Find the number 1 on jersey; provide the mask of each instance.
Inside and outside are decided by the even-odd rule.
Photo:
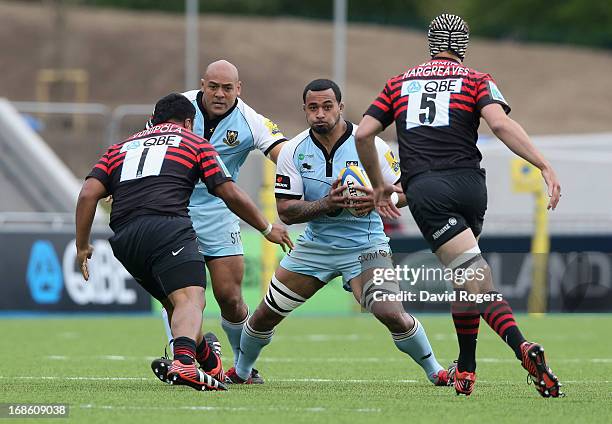
[[[181,139],[178,135],[159,135],[150,137],[145,140],[135,140],[131,142],[126,142],[121,149],[121,153],[126,152],[122,167],[120,181],[126,181],[151,176],[155,176],[160,174],[168,147],[179,147]]]

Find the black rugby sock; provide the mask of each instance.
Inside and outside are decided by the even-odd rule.
[[[488,324],[513,350],[518,359],[522,358],[520,346],[525,340],[516,323],[514,317],[513,312],[508,302],[502,299],[502,300],[483,302],[480,307],[482,316]],[[489,292],[488,294],[498,295],[501,300],[501,295],[496,292]]]
[[[218,364],[219,359],[216,354],[212,350],[204,337],[201,342],[196,348],[196,358],[198,362],[201,366],[204,371],[210,371],[216,368]]]
[[[190,365],[194,363],[195,353],[196,349],[196,345],[195,340],[191,339],[187,337],[179,337],[174,340],[174,359],[177,360],[186,365]]]
[[[457,368],[460,372],[466,371],[471,372],[475,372],[476,366],[476,348],[479,329],[480,315],[477,305],[473,302],[465,302],[457,301],[451,303],[451,312],[456,331],[459,347],[459,354]],[[457,298],[459,298],[458,290],[456,290]]]

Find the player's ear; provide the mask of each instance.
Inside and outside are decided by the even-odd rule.
[[[238,81],[237,84],[237,96],[240,96],[241,92],[241,81]]]
[[[303,111],[307,110],[306,109],[306,105],[304,103],[303,105]]]
[[[344,103],[342,102],[340,102],[339,105],[340,112],[343,112],[344,110]]]
[[[203,78],[200,80],[201,84],[201,90],[204,91],[205,84],[205,80]]]
[[[188,118],[184,120],[183,124],[184,128],[185,128],[190,131],[193,131],[193,120],[192,118]]]

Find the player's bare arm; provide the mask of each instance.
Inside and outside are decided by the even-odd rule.
[[[374,200],[377,210],[382,217],[393,219],[398,218],[401,214],[391,198],[392,193],[402,193],[401,189],[389,184],[385,184],[378,160],[378,154],[376,149],[375,138],[382,130],[382,123],[372,116],[367,115],[362,118],[355,136],[356,146],[359,158],[372,184]]]
[[[89,278],[89,274],[87,264],[87,260],[91,258],[93,252],[93,248],[90,244],[90,238],[91,228],[95,214],[98,201],[107,196],[107,191],[103,184],[98,180],[94,178],[88,178],[83,185],[79,195],[76,210],[76,239],[77,257],[81,272],[86,282]]]
[[[288,225],[307,222],[320,216],[320,215],[334,211],[340,208],[347,208],[352,206],[343,193],[347,187],[341,184],[339,179],[333,183],[328,196],[315,201],[307,201],[295,199],[285,199],[277,198],[277,209],[281,221]]]
[[[280,245],[284,252],[286,247],[293,248],[293,244],[285,227],[278,224],[272,224],[270,231],[268,221],[258,209],[249,196],[234,183],[230,181],[217,186],[214,190],[215,194],[223,200],[231,211],[250,225],[261,232],[267,240]]]
[[[362,192],[367,195],[353,199],[354,209],[359,214],[363,214],[371,212],[375,208],[374,193],[373,189],[370,187],[356,186],[355,189]],[[396,191],[397,195],[397,201],[394,206],[398,209],[407,206],[407,199],[405,193],[402,192],[400,182],[394,185],[401,191]],[[392,211],[385,211],[387,216]],[[395,200],[393,195],[391,200]]]
[[[496,136],[514,153],[532,164],[541,170],[543,177],[548,188],[548,194],[550,198],[548,209],[555,209],[560,198],[560,183],[552,166],[537,149],[521,125],[509,117],[507,115],[499,104],[489,104],[481,109],[481,115]]]
[[[267,156],[270,160],[276,164],[279,155],[281,150],[285,143],[285,141],[275,145],[269,152]]]
[[[375,192],[384,186],[384,181],[378,160],[378,156],[375,143],[375,138],[382,130],[382,124],[375,118],[365,115],[360,123],[355,135],[356,146],[359,158],[371,182],[373,188]]]

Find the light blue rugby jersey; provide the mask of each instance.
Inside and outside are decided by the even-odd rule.
[[[212,121],[205,117],[205,113],[201,106],[201,99],[202,93],[199,89],[181,93],[190,100],[196,109],[196,113],[193,131],[196,134],[205,138],[214,146],[232,177],[236,182],[241,167],[245,161],[250,151],[258,149],[266,155],[276,145],[286,139],[276,124],[267,118],[259,114],[239,98],[234,106],[226,114]],[[189,207],[193,214],[195,208],[205,205],[207,213],[222,210],[231,214],[221,199],[209,193],[204,183],[198,183],[195,188],[191,197]]]
[[[347,121],[347,131],[338,141],[329,154],[310,129],[304,131],[284,145],[278,158],[275,191],[276,198],[291,198],[315,201],[327,196],[332,184],[338,177],[341,170],[350,165],[355,165],[363,168],[358,157],[354,136],[357,126]],[[307,240],[338,248],[353,248],[388,241],[383,229],[383,225],[379,214],[374,211],[363,217],[355,217],[346,210],[342,209],[337,212],[324,215],[308,222],[304,235]],[[388,145],[381,139],[376,137],[376,146],[384,179],[387,183],[394,184],[400,179],[399,164]]]

